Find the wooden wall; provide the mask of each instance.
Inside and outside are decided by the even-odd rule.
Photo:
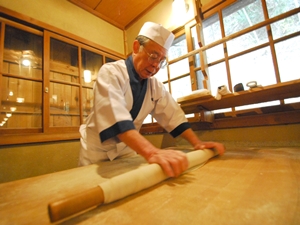
[[[123,55],[125,53],[124,48],[124,38],[123,31],[78,7],[66,0],[27,0],[9,1],[5,0],[0,2],[0,6],[4,7],[32,18],[32,21],[37,20],[75,35],[112,50]]]
[[[74,168],[78,166],[78,159],[80,147],[79,139],[75,141],[56,142],[33,144],[20,145],[4,146],[0,146],[0,183],[5,182],[26,178],[59,171]]]

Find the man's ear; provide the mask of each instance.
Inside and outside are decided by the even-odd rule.
[[[139,40],[135,40],[133,43],[133,53],[137,54],[139,51],[140,45],[138,41]]]

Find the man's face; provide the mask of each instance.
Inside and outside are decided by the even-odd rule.
[[[151,41],[151,40],[148,42],[143,46],[140,45],[136,39],[133,46],[134,55],[133,56],[133,61],[134,67],[136,71],[139,75],[141,79],[145,79],[149,78],[154,75],[159,71],[160,67],[160,61],[164,60],[166,56],[167,52],[167,50],[155,42]]]

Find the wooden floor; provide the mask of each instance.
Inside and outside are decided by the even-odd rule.
[[[139,225],[186,224],[190,225],[209,224],[227,224],[253,224],[292,225],[300,224],[300,148],[258,148],[248,149],[243,148],[228,150],[224,156],[211,159],[202,167],[185,174],[175,179],[169,179],[153,187],[110,204],[99,206],[57,224],[122,224]],[[0,224],[50,224],[47,212],[47,205],[51,201],[75,194],[93,187],[107,179],[116,175],[136,168],[146,162],[138,156],[130,158],[65,171],[12,182],[0,184]]]

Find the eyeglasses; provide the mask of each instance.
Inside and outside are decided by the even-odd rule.
[[[159,60],[159,55],[154,53],[151,54],[147,52],[146,48],[142,45],[144,50],[148,56],[148,61],[150,64],[157,63],[158,63],[159,68],[163,68],[168,65],[167,64],[166,58],[165,58],[161,60]]]

